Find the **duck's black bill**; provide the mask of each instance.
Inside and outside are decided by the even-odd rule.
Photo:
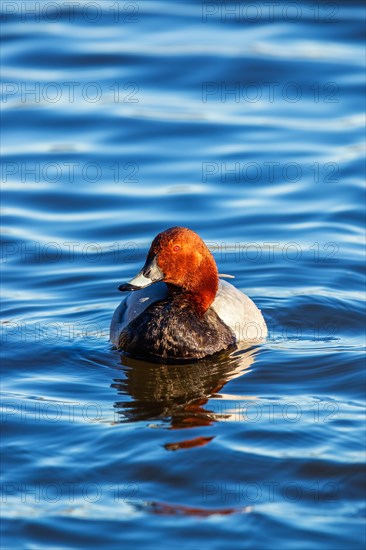
[[[125,284],[121,284],[118,288],[118,290],[122,292],[127,291],[132,291],[139,290],[141,287],[128,283],[123,283]]]
[[[148,258],[143,268],[130,282],[122,284],[118,287],[118,290],[123,292],[128,291],[135,291],[148,286],[156,282],[158,282],[164,279],[164,274],[158,265],[157,260],[155,255],[150,259]]]

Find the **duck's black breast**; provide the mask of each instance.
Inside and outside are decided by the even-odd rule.
[[[236,340],[232,331],[218,316],[211,308],[203,316],[199,316],[190,302],[180,295],[172,295],[152,304],[124,328],[119,337],[118,347],[134,356],[147,358],[180,361],[178,360],[199,359],[223,350],[234,344]]]

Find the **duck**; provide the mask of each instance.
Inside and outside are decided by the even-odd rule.
[[[260,310],[250,298],[220,276],[214,257],[200,236],[190,228],[175,226],[161,232],[153,239],[144,265],[137,275],[128,282],[120,285],[117,289],[126,294],[114,313],[110,324],[110,341],[115,347],[129,356],[148,360],[155,362],[175,363],[198,360],[235,347],[240,342],[255,343],[263,341],[267,335],[267,326]]]

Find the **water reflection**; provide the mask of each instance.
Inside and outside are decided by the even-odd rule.
[[[208,405],[208,401],[218,393],[228,381],[247,372],[254,360],[258,348],[253,347],[244,351],[225,352],[214,358],[204,359],[193,364],[175,365],[153,364],[121,355],[121,360],[125,377],[114,379],[113,386],[123,398],[114,405],[121,421],[162,420],[169,423],[170,429],[178,429],[211,425],[215,422],[224,419],[227,415],[212,411]],[[168,450],[204,445],[210,441],[212,437],[202,437],[166,446]]]

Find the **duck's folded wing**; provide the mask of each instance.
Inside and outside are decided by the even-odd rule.
[[[224,323],[234,332],[237,342],[244,341],[259,341],[267,336],[267,328],[261,312],[250,298],[226,281],[220,280],[217,294],[212,306],[211,306]]]

